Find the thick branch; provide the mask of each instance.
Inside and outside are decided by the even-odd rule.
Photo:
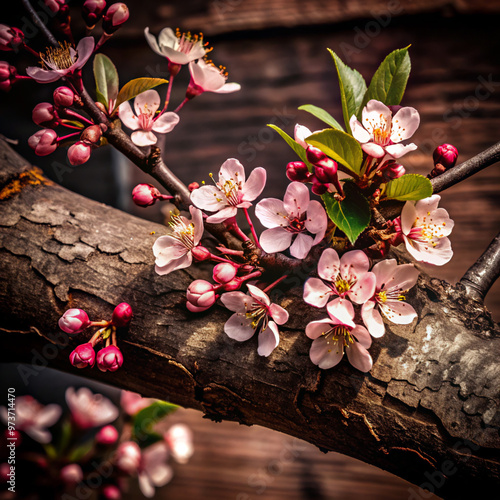
[[[34,24],[39,28],[45,37],[53,46],[57,47],[58,43],[56,39],[51,32],[43,22],[40,18],[37,13],[32,6],[29,0],[21,0],[24,8],[25,8]]]
[[[257,339],[239,343],[226,337],[222,327],[231,314],[220,306],[196,316],[185,309],[185,289],[194,278],[206,277],[197,266],[165,276],[155,275],[151,247],[158,236],[165,233],[165,228],[98,204],[52,184],[0,142],[0,272],[0,359],[31,363],[35,366],[19,368],[26,380],[36,375],[41,366],[46,365],[201,410],[213,419],[236,420],[245,424],[259,424],[306,440],[326,450],[335,450],[374,464],[418,485],[429,484],[429,476],[439,478],[438,496],[453,498],[486,497],[500,482],[500,410],[499,380],[500,331],[480,304],[469,300],[465,292],[423,275],[407,298],[419,313],[419,321],[407,326],[388,326],[385,336],[375,341],[371,349],[375,364],[369,375],[358,372],[344,360],[336,368],[322,372],[310,362],[308,354],[311,342],[304,334],[305,323],[326,314],[302,303],[300,286],[290,289],[276,301],[289,310],[291,319],[281,330],[281,343],[268,359],[256,355]],[[120,335],[119,343],[125,355],[125,364],[117,373],[103,373],[96,369],[76,370],[69,364],[68,355],[76,345],[87,340],[85,333],[69,339],[57,329],[57,318],[69,307],[82,307],[95,320],[109,317],[116,303],[128,301],[136,313],[130,329]]]

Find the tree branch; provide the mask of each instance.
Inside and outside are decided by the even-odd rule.
[[[40,29],[43,34],[47,39],[53,46],[57,47],[59,46],[58,42],[52,33],[42,21],[38,15],[38,14],[33,8],[29,0],[21,0],[23,6],[28,13],[31,19],[36,26]]]

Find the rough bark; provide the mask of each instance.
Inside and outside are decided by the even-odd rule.
[[[303,334],[306,323],[325,314],[302,303],[298,269],[288,281],[289,288],[277,301],[290,311],[290,320],[281,330],[281,343],[268,359],[257,356],[255,339],[238,344],[223,333],[223,325],[230,313],[219,306],[203,314],[190,314],[185,307],[185,290],[193,278],[203,276],[203,268],[195,267],[163,277],[155,274],[151,247],[156,238],[167,229],[81,197],[52,183],[0,141],[0,308],[1,360],[30,363],[19,367],[26,380],[35,376],[44,365],[85,376],[202,411],[213,420],[235,420],[247,425],[258,424],[307,440],[324,450],[335,450],[378,466],[446,498],[484,497],[500,485],[500,388],[500,330],[480,302],[471,301],[462,289],[422,274],[417,285],[407,297],[419,314],[419,319],[407,327],[386,326],[386,335],[372,344],[373,368],[369,374],[361,374],[344,361],[334,369],[321,371],[309,361],[310,340]],[[94,320],[110,317],[113,307],[123,300],[131,304],[136,314],[129,330],[120,334],[119,344],[126,358],[123,368],[115,373],[101,373],[97,368],[78,371],[69,364],[68,354],[87,337],[83,333],[70,339],[57,329],[57,320],[68,307],[84,308]],[[415,487],[411,494],[422,499],[429,494]]]

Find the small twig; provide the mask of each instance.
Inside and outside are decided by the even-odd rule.
[[[47,39],[53,46],[58,47],[59,45],[55,37],[47,27],[42,21],[38,15],[38,14],[33,8],[29,0],[21,0],[24,7],[30,16],[34,24],[40,29],[43,34]]]
[[[500,232],[493,240],[488,247],[478,260],[469,268],[460,281],[470,295],[477,300],[483,301],[487,293],[496,280],[500,275]]]
[[[433,187],[433,192],[438,193],[446,189],[467,178],[485,168],[499,161],[500,161],[500,141],[493,146],[464,162],[448,170],[442,174],[436,177],[431,180]]]

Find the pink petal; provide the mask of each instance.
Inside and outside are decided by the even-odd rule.
[[[161,102],[160,97],[157,91],[153,89],[149,89],[136,96],[134,103],[134,108],[136,115],[147,112],[151,114],[151,118],[153,118],[155,113],[159,107]]]
[[[415,132],[419,126],[420,122],[420,117],[418,111],[412,107],[404,107],[398,110],[392,119],[391,140],[394,143],[398,143],[411,137]]]
[[[367,143],[371,138],[370,134],[357,119],[355,115],[353,115],[350,120],[350,126],[352,133],[353,137],[360,143]]]
[[[286,212],[293,217],[298,217],[308,210],[310,198],[309,191],[305,184],[298,182],[291,182],[288,186],[284,198],[284,207]]]
[[[371,271],[376,277],[376,282],[379,289],[385,288],[385,284],[392,280],[395,271],[398,266],[396,259],[384,259],[373,266]]]
[[[418,216],[422,217],[428,215],[427,212],[432,212],[436,210],[441,199],[440,195],[435,194],[427,198],[421,199],[423,200],[418,200],[415,204],[416,211]]]
[[[223,163],[219,171],[219,182],[222,184],[229,180],[240,182],[245,182],[245,173],[243,165],[236,159],[230,158]]]
[[[354,315],[354,309],[352,304],[347,300],[339,298],[332,301],[327,304],[327,311],[330,317],[332,323],[337,324],[342,324],[354,329],[355,325],[353,321]]]
[[[405,235],[409,234],[412,228],[416,221],[417,213],[415,207],[415,201],[407,201],[404,206],[401,213],[401,227],[402,231]]]
[[[282,201],[274,198],[265,198],[256,205],[255,214],[263,226],[267,228],[283,227],[287,227],[289,223],[284,205]]]
[[[164,55],[160,49],[160,48],[156,39],[156,37],[149,32],[149,27],[145,27],[144,34],[147,41],[151,49],[159,55],[162,56]],[[162,32],[165,30],[169,30],[173,32],[170,28],[165,28]]]
[[[396,324],[408,324],[412,322],[417,317],[417,313],[411,305],[406,303],[402,301],[394,300],[387,300],[386,302],[379,304],[379,306],[382,312],[387,319]]]
[[[269,307],[269,311],[270,315],[275,322],[279,325],[283,325],[287,322],[289,318],[289,314],[285,309],[280,306],[276,304],[272,303]]]
[[[225,307],[231,311],[241,313],[245,313],[249,306],[252,299],[246,294],[240,291],[235,291],[233,292],[227,292],[222,294],[220,298]]]
[[[329,318],[325,318],[317,321],[313,321],[307,324],[305,331],[306,335],[311,339],[315,339],[319,337],[324,333],[328,332],[332,328],[331,322]]]
[[[171,131],[176,126],[180,119],[176,113],[172,112],[165,112],[155,120],[153,124],[152,130],[158,133],[167,133]]]
[[[264,168],[258,167],[252,171],[248,179],[243,186],[241,191],[243,196],[242,195],[242,199],[248,201],[252,201],[256,199],[262,192],[264,188],[266,183],[267,173]]]
[[[153,246],[153,253],[156,258],[161,260],[160,266],[166,265],[162,261],[168,261],[174,258],[178,258],[187,253],[188,249],[179,240],[175,238],[170,235],[165,235],[159,237],[155,242]]]
[[[235,313],[229,318],[224,327],[224,331],[231,339],[239,341],[245,341],[251,338],[255,334],[255,329],[251,325],[252,319],[247,319],[244,313]]]
[[[310,236],[303,233],[299,233],[296,237],[293,243],[290,248],[290,254],[294,257],[298,259],[304,259],[308,254],[313,245],[313,238]]]
[[[62,413],[62,409],[59,405],[55,404],[49,404],[42,409],[37,415],[36,424],[39,427],[50,427],[56,423],[59,419]]]
[[[93,52],[95,44],[95,39],[91,36],[85,37],[81,39],[76,48],[76,52],[78,53],[78,58],[76,62],[71,66],[71,70],[79,69],[83,67],[83,66],[88,60],[91,56]]]
[[[232,206],[229,206],[224,208],[218,212],[208,217],[206,220],[208,223],[212,223],[214,224],[222,222],[226,220],[235,216],[236,216],[237,212],[237,208]]]
[[[385,332],[385,327],[381,316],[376,307],[376,301],[369,301],[362,305],[361,314],[363,321],[369,332],[373,337],[378,338],[383,336]]]
[[[363,326],[359,325],[356,325],[351,331],[351,333],[356,339],[360,345],[367,349],[371,346],[372,342],[372,338],[369,333],[367,329]]]
[[[278,345],[280,340],[279,333],[276,323],[270,321],[267,328],[261,331],[258,336],[258,354],[265,357],[269,356],[272,352]]]
[[[28,67],[26,70],[27,75],[29,76],[39,83],[50,83],[56,81],[64,76],[68,72],[67,70],[63,71],[57,70],[45,70],[39,67]]]
[[[327,216],[325,211],[323,207],[319,201],[314,200],[310,202],[307,212],[305,224],[306,229],[311,233],[320,236],[320,242],[323,237],[325,233],[327,226]]]
[[[370,266],[369,258],[367,256],[362,250],[352,250],[344,254],[340,260],[340,276],[347,281],[355,280],[356,281],[362,278],[367,273]]]
[[[219,211],[226,207],[228,204],[226,197],[216,186],[203,186],[192,191],[191,196],[191,200],[195,206],[203,210],[212,211]]]
[[[241,89],[241,85],[237,83],[225,83],[223,86],[217,89],[212,90],[212,92],[225,94],[228,93],[232,93]]]
[[[23,429],[32,439],[42,444],[46,444],[50,443],[52,439],[52,435],[48,430],[34,426],[30,426]]]
[[[315,307],[321,308],[325,306],[333,292],[331,288],[325,285],[323,281],[317,278],[310,278],[305,282],[304,287],[303,300],[307,303]]]
[[[374,296],[376,285],[376,277],[372,272],[368,272],[353,285],[347,294],[351,301],[357,304],[364,304],[368,300]]]
[[[363,144],[362,145],[362,150],[368,155],[375,158],[381,158],[385,155],[385,151],[383,147],[379,145],[372,142],[369,143]]]
[[[400,158],[406,154],[417,149],[417,147],[415,144],[411,143],[411,144],[404,145],[400,144],[396,144],[390,145],[385,147],[385,151],[394,158]]]
[[[319,260],[318,265],[318,274],[322,279],[333,282],[335,281],[340,271],[340,260],[337,252],[332,248],[326,248],[323,252]]]
[[[146,146],[156,144],[157,138],[154,133],[150,131],[137,130],[131,134],[132,142],[138,146]]]
[[[313,341],[310,350],[310,358],[312,362],[322,369],[328,369],[337,365],[342,359],[344,352],[344,348],[342,342],[334,342],[331,340],[327,340],[323,337],[320,337]]]
[[[190,252],[178,259],[173,260],[164,266],[160,266],[156,265],[155,270],[158,275],[166,275],[174,271],[183,269],[189,267],[192,263],[192,256]]]
[[[305,141],[305,139],[311,135],[313,133],[308,128],[299,124],[296,124],[294,130],[294,138],[296,142],[304,148],[306,149],[308,146]]]
[[[419,272],[414,265],[410,264],[406,264],[397,266],[391,279],[385,282],[385,290],[396,289],[403,291],[411,289],[416,283],[418,279]]]
[[[450,240],[446,237],[441,238],[436,242],[434,247],[430,242],[423,243],[412,240],[405,236],[404,237],[407,251],[410,253],[415,260],[435,265],[443,265],[447,263],[451,260],[453,253]]]
[[[366,105],[362,112],[362,123],[364,127],[372,136],[375,129],[382,128],[389,130],[392,119],[392,114],[390,110],[386,105],[379,101],[372,99]]]
[[[358,343],[354,343],[349,345],[346,350],[347,356],[349,361],[353,367],[363,372],[369,372],[373,365],[373,361],[369,353],[363,346]]]
[[[454,226],[454,222],[449,216],[448,212],[443,208],[438,208],[433,210],[427,218],[425,223],[426,227],[439,237],[447,236],[451,233]]]
[[[255,300],[262,304],[268,307],[271,303],[269,298],[268,295],[259,288],[253,285],[247,283],[247,287],[250,294]]]
[[[262,248],[265,252],[270,253],[282,252],[283,251],[290,247],[291,242],[292,238],[292,234],[285,229],[280,227],[274,227],[276,228],[267,229],[262,232],[259,240]]]
[[[202,211],[192,205],[189,208],[192,219],[192,222],[194,226],[194,233],[193,237],[195,246],[198,245],[203,235],[204,230],[203,217]]]
[[[118,116],[125,126],[132,130],[135,130],[139,128],[138,120],[136,116],[133,111],[129,101],[125,101],[118,108],[119,112]]]
[[[142,472],[138,472],[138,481],[141,492],[146,498],[151,498],[153,497],[155,493],[155,489],[149,477],[146,473]]]

